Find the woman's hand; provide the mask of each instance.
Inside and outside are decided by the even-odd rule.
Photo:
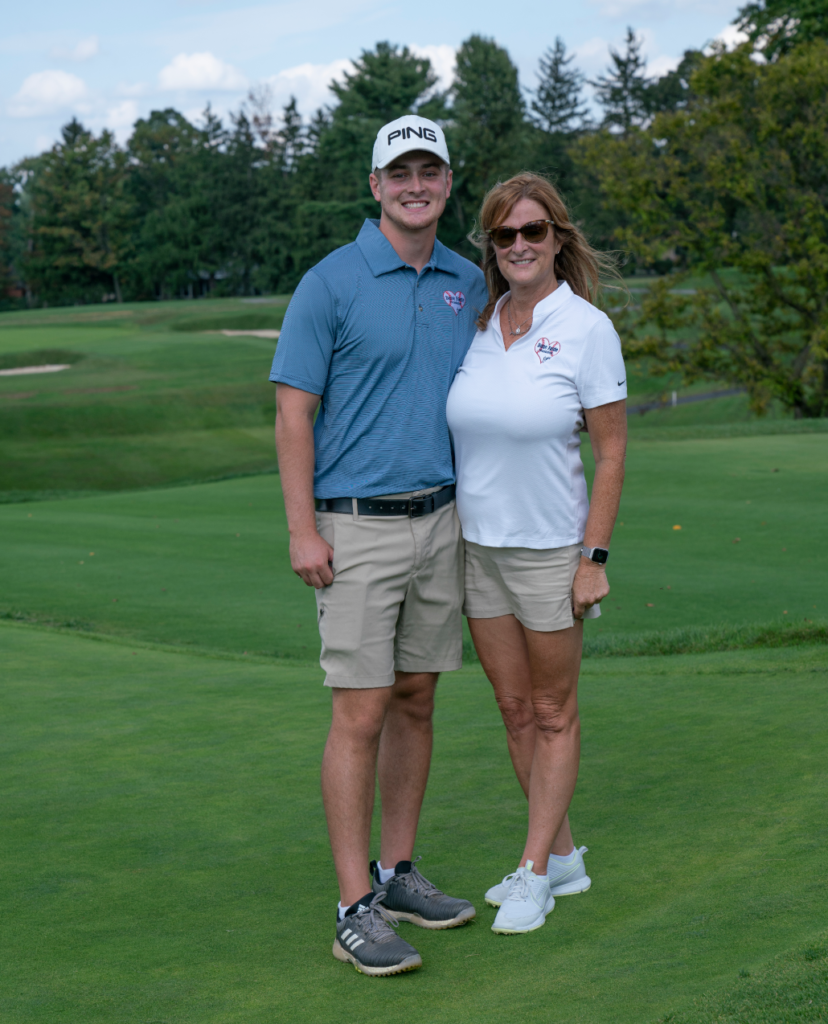
[[[581,620],[588,609],[608,595],[610,589],[603,566],[582,557],[574,578],[572,590],[573,617]]]

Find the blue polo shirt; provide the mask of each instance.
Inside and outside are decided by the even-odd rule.
[[[431,258],[420,274],[401,260],[374,220],[366,220],[355,242],[338,249],[306,273],[289,303],[269,379],[321,396],[321,407],[314,426],[315,450],[314,494],[317,498],[366,497],[409,491],[455,482],[452,452],[445,410],[449,388],[476,332],[475,321],[488,299],[481,269],[436,241]]]

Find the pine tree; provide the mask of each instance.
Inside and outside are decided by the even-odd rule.
[[[525,119],[525,103],[518,81],[518,73],[507,52],[492,40],[474,34],[458,49],[456,75],[451,91],[453,106],[447,135],[454,176],[453,194],[445,222],[441,224],[440,235],[472,259],[479,255],[465,238],[474,225],[483,196],[498,180],[514,174],[525,166],[529,152],[529,136]]]
[[[131,169],[129,186],[135,202],[139,227],[136,239],[136,254],[132,286],[134,293],[141,298],[166,297],[200,292],[198,273],[199,257],[197,246],[199,216],[191,200],[196,184],[198,162],[203,140],[203,134],[181,114],[171,107],[137,121],[127,147]]]
[[[331,89],[339,104],[317,112],[305,132],[306,150],[295,162],[294,184],[297,204],[295,211],[291,256],[297,268],[307,269],[333,249],[352,241],[366,217],[379,216],[369,185],[373,145],[379,129],[388,122],[416,110],[431,96],[436,80],[428,59],[414,55],[408,49],[382,42],[372,51],[364,51],[343,83],[332,82]]]
[[[28,186],[32,215],[32,249],[25,257],[26,269],[40,298],[51,302],[100,301],[103,295],[113,294],[118,301],[122,300],[121,280],[130,256],[133,206],[126,185],[128,169],[126,155],[117,145],[111,132],[105,130],[97,138],[74,118],[61,132],[61,141],[46,153],[26,163],[31,176]]]
[[[641,54],[641,43],[632,28],[628,26],[623,55],[610,46],[611,63],[606,74],[591,83],[595,89],[597,97],[604,109],[603,126],[626,133],[635,127],[641,127],[648,119],[648,112],[646,95],[649,82],[646,76],[646,60]]]
[[[554,47],[550,47],[540,59],[540,70],[537,74],[539,84],[533,95],[530,117],[537,126],[547,133],[568,132],[587,119],[587,107],[581,103],[583,84],[586,78],[578,69],[569,67],[575,55],[566,56],[566,48],[561,38],[556,36]]]

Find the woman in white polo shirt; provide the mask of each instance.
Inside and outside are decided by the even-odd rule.
[[[608,317],[592,304],[602,270],[612,270],[608,260],[588,245],[553,186],[538,175],[522,174],[491,189],[482,206],[480,239],[490,299],[478,321],[478,331],[450,390],[447,411],[456,457],[457,507],[466,543],[465,611],[481,663],[491,683],[506,726],[508,746],[517,777],[529,800],[529,833],[517,871],[486,892],[486,902],[499,908],[492,930],[508,934],[538,929],[554,906],[554,896],[588,890],[582,849],[575,849],[567,815],[578,773],[580,733],[577,697],[584,617],[596,617],[609,588],[604,570],[623,483],[626,440],[626,377],[619,339]],[[596,466],[590,505],[580,453],[580,431],[588,430]]]

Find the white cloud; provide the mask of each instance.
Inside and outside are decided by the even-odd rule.
[[[148,91],[147,85],[141,82],[132,84],[122,82],[115,88],[116,95],[128,97],[137,97],[145,95]]]
[[[590,78],[602,72],[609,62],[609,48],[612,43],[606,39],[599,37],[593,37],[573,50],[576,60],[576,66]]]
[[[113,132],[119,144],[124,144],[132,133],[132,128],[139,115],[139,108],[135,100],[127,99],[110,106],[104,115],[98,119],[100,128],[108,128]]]
[[[748,38],[747,34],[741,31],[734,24],[729,24],[716,36],[714,42],[723,43],[728,51],[732,50],[740,44],[745,42]]]
[[[12,98],[8,108],[9,114],[14,117],[34,117],[53,114],[70,109],[77,109],[82,112],[87,111],[89,93],[85,82],[76,75],[60,70],[47,70],[32,74],[25,79],[19,90]]]
[[[713,4],[709,0],[700,3],[699,0],[590,0],[591,5],[597,7],[602,15],[611,18],[627,18],[661,20],[675,13],[688,8],[701,8],[712,9]]]
[[[196,91],[207,90],[232,91],[247,88],[247,79],[240,71],[216,57],[210,52],[188,54],[180,53],[159,74],[159,85],[161,89],[168,90]]]
[[[648,62],[647,67],[647,75],[652,78],[659,78],[676,69],[680,62],[679,58],[663,55]]]
[[[430,60],[433,71],[438,75],[438,87],[441,91],[450,87],[454,79],[456,67],[456,49],[448,44],[432,44],[425,46],[410,45],[409,49],[417,56],[426,57]]]
[[[84,61],[96,56],[99,51],[99,41],[97,36],[94,35],[80,41],[70,53],[71,59],[78,61]]]
[[[138,104],[133,100],[124,100],[119,103],[109,108],[106,113],[104,120],[106,126],[114,130],[126,128],[130,128],[138,118]]]
[[[52,56],[58,59],[66,59],[81,62],[88,60],[97,55],[99,51],[99,38],[95,35],[91,36],[81,40],[72,48],[58,47],[53,48],[51,52]]]
[[[337,59],[328,64],[315,64],[307,63],[281,71],[267,78],[264,83],[270,88],[274,104],[279,107],[284,106],[289,100],[291,96],[295,96],[299,109],[303,114],[308,115],[334,99],[329,87],[332,81],[343,82],[345,73],[354,71],[354,64],[348,59]]]
[[[332,81],[343,82],[345,74],[354,72],[354,66],[351,60],[341,58],[326,64],[305,63],[279,72],[264,79],[263,84],[269,87],[274,107],[279,108],[286,104],[291,96],[295,96],[300,111],[306,116],[311,114],[324,105],[334,102],[334,97],[329,88]],[[445,89],[452,84],[456,63],[456,51],[451,45],[443,44],[426,46],[410,45],[409,49],[417,56],[428,57],[435,72],[439,77],[438,88]]]

